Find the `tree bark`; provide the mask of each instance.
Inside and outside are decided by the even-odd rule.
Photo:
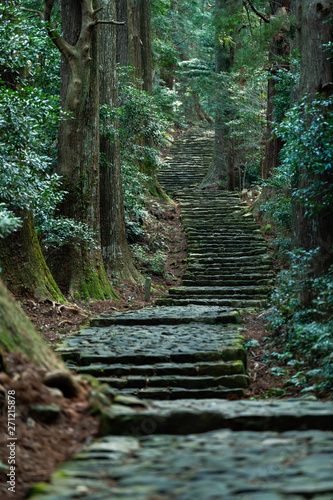
[[[142,78],[143,76],[143,89],[152,94],[153,85],[152,64],[151,30],[151,11],[150,0],[140,0],[140,22],[141,44]]]
[[[0,279],[0,353],[9,352],[20,352],[36,363],[37,365],[50,370],[59,369],[66,369],[61,360],[57,358],[53,352],[44,341],[36,332],[33,326],[20,307],[15,301]]]
[[[35,227],[32,213],[23,212],[23,210],[15,214],[22,219],[22,226],[4,239],[0,238],[0,259],[1,275],[7,286],[13,294],[24,296],[33,297],[40,300],[48,299],[60,302],[66,302],[53,278],[50,271],[47,266],[41,251]]]
[[[333,95],[333,73],[332,60],[324,50],[324,45],[333,41],[331,20],[333,16],[333,0],[296,0],[295,5],[297,34],[296,41],[301,58],[301,70],[298,97],[299,102],[306,94],[310,103],[319,93],[327,97]],[[328,269],[333,263],[332,245],[333,247],[332,232],[333,206],[327,207],[309,217],[305,217],[305,206],[301,203],[294,203],[293,210],[292,230],[293,244],[295,248],[301,248],[308,250],[320,248],[319,254],[312,261],[312,276],[319,276],[326,273]],[[315,181],[325,181],[329,185],[333,185],[333,178],[332,174],[323,173],[313,177],[300,166],[296,188],[303,189],[311,185]],[[320,195],[318,195],[318,206],[321,204]],[[310,298],[305,295],[304,299],[305,303]]]
[[[122,180],[119,143],[116,133],[114,137],[102,136],[100,144],[101,158],[100,173],[101,177],[100,190],[101,224],[101,237],[104,266],[108,277],[115,277],[133,282],[141,281],[142,279],[135,268],[130,255],[126,237]],[[111,108],[118,108],[118,87],[116,69],[116,27],[111,25],[101,26],[99,31],[100,53],[100,105],[106,104]],[[103,8],[100,15],[103,20],[116,19],[116,5],[106,0],[101,0],[100,4]]]
[[[215,137],[214,152],[211,164],[207,173],[199,188],[205,188],[210,186],[217,185],[225,189],[230,188],[231,183],[229,177],[230,168],[229,153],[228,128],[226,124],[226,106],[228,103],[227,89],[218,89],[216,97],[215,130]],[[231,65],[230,51],[220,43],[218,24],[226,0],[215,0],[215,24],[216,28],[215,39],[215,73],[229,72]],[[222,102],[221,104],[221,93],[223,93]]]
[[[143,88],[141,83],[143,75],[142,70],[142,52],[141,48],[142,44],[141,35],[140,5],[142,0],[131,0],[131,7],[130,11],[132,20],[132,23],[128,26],[131,28],[131,32],[129,33],[130,47],[130,55],[133,54],[133,65],[135,69],[134,71],[134,75],[137,79],[137,85],[139,89]]]
[[[121,66],[128,66],[130,61],[129,54],[129,23],[128,8],[129,0],[116,0],[116,19],[125,23],[116,27],[116,62]]]
[[[267,122],[265,152],[265,160],[262,175],[266,180],[279,165],[279,157],[283,144],[281,138],[272,136],[275,121],[274,116],[274,105],[273,98],[277,95],[276,84],[274,77],[277,67],[282,68],[289,69],[289,65],[286,61],[281,67],[281,60],[285,61],[286,57],[290,54],[290,45],[287,39],[285,31],[282,30],[273,37],[269,50],[269,59],[270,73],[271,77],[268,79],[267,100]],[[284,8],[288,13],[290,10],[290,0],[277,0],[270,3],[271,7],[271,13],[274,17]]]
[[[53,259],[52,268],[58,283],[62,285],[70,296],[77,295],[86,300],[93,299],[102,300],[115,295],[105,273],[100,246],[99,151],[99,93],[98,70],[98,39],[95,27],[97,23],[96,14],[91,0],[81,0],[80,4],[74,0],[64,0],[62,12],[64,38],[62,38],[50,28],[50,34],[53,41],[64,56],[62,71],[62,96],[63,110],[70,115],[60,122],[59,133],[58,173],[64,178],[67,194],[61,209],[63,215],[85,223],[93,230],[96,236],[96,247],[92,249],[82,245],[79,249],[69,245],[61,249]],[[45,21],[50,21],[53,0],[49,0],[45,5]]]

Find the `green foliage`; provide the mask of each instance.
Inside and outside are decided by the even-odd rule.
[[[45,211],[38,211],[35,216],[35,222],[38,236],[44,248],[47,250],[52,248],[70,244],[78,249],[83,243],[91,249],[96,249],[96,235],[86,224],[67,218],[61,216],[57,217],[53,217],[53,210],[49,213]]]
[[[132,245],[131,249],[132,248],[134,259],[139,266],[145,267],[139,271],[148,272],[162,277],[166,275],[165,262],[166,262],[165,255],[161,250],[157,250],[152,254],[146,252],[142,246],[138,245]]]
[[[293,199],[304,206],[306,216],[323,211],[333,203],[333,189],[329,179],[333,172],[333,98],[325,99],[319,96],[313,101],[309,103],[306,96],[300,104],[294,105],[289,111],[285,112],[288,102],[281,96],[281,106],[277,109],[280,116],[285,115],[281,122],[276,125],[275,132],[284,142],[279,166],[265,184],[274,188],[275,194],[273,198],[262,207],[262,211],[269,212],[277,227],[278,237],[274,244],[280,246],[280,252],[290,251],[290,238],[292,205]],[[297,81],[283,73],[281,80],[283,88],[289,88],[291,82]]]
[[[20,227],[21,223],[20,219],[19,218],[14,216],[14,214],[7,209],[4,203],[0,203],[0,237],[4,237],[6,236]]]
[[[39,209],[41,205],[54,207],[54,203],[59,201],[59,191],[60,179],[56,174],[50,174],[51,158],[44,153],[46,142],[47,144],[49,127],[55,126],[57,119],[56,113],[57,109],[53,101],[41,91],[37,89],[26,87],[21,90],[11,90],[2,85],[0,89],[0,198],[11,205],[14,209],[20,208],[26,210]]]
[[[60,54],[51,41],[45,29],[44,23],[37,17],[31,18],[31,14],[22,12],[18,3],[14,5],[0,5],[0,37],[1,41],[0,58],[0,67],[5,80],[7,76],[11,82],[20,86],[29,84],[40,88],[50,95],[58,96],[60,87],[60,75],[58,70],[60,66]]]
[[[122,174],[124,198],[126,233],[127,238],[129,242],[133,242],[143,235],[143,223],[147,220],[148,214],[145,207],[145,200],[148,192],[145,186],[149,179],[150,178],[140,171],[139,166],[125,161],[122,165]]]
[[[307,252],[299,250],[292,253],[290,269],[281,272],[279,276],[272,296],[273,312],[270,318],[270,326],[274,331],[279,333],[278,340],[279,345],[283,342],[284,348],[283,359],[289,359],[288,364],[296,366],[305,363],[314,369],[307,372],[302,371],[297,374],[291,383],[309,388],[309,384],[313,384],[311,390],[325,391],[332,387],[333,379],[333,321],[331,316],[333,308],[333,267],[331,267],[327,275],[314,279],[311,274],[313,257],[315,258],[316,250]],[[313,298],[308,306],[304,307],[302,297],[304,293],[310,294]]]
[[[120,144],[122,160],[127,162],[144,165],[144,171],[149,174],[154,172],[158,165],[158,152],[156,148],[163,140],[164,135],[169,125],[169,123],[160,108],[162,97],[160,92],[158,96],[158,105],[150,94],[137,88],[137,82],[133,81],[131,73],[131,67],[121,69],[118,74],[119,78],[119,109],[113,109],[106,106],[102,106],[101,114],[102,122],[102,134],[109,136],[113,138],[116,132],[115,124],[117,118],[119,126],[117,133]]]
[[[292,188],[292,196],[305,207],[305,215],[310,216],[315,213],[324,210],[333,203],[333,189],[329,179],[333,174],[333,97],[326,99],[319,96],[313,101],[308,103],[308,98],[304,97],[300,104],[294,105],[280,125],[276,127],[276,132],[285,143],[282,151],[280,171],[290,178]]]
[[[229,130],[229,138],[234,142],[235,160],[235,167],[239,177],[239,183],[240,188],[245,188],[258,183],[261,177],[261,150],[260,145],[264,130],[266,109],[266,83],[260,71],[255,71],[245,79],[242,73],[233,72],[228,82],[228,91],[234,107],[231,114],[232,119],[226,122]]]
[[[298,84],[299,78],[299,62],[295,54],[294,57],[287,60],[281,61],[281,64],[289,63],[293,67],[293,71],[282,67],[274,71],[274,73],[268,76],[274,80],[276,93],[272,98],[272,102],[274,103],[274,119],[277,123],[281,123],[291,106],[291,90]]]
[[[93,235],[86,225],[77,224],[72,220],[64,218],[56,218],[56,208],[66,194],[61,189],[61,178],[52,172],[56,162],[56,142],[59,110],[58,106],[59,82],[58,74],[60,59],[49,38],[42,23],[34,19],[25,18],[19,8],[0,5],[0,35],[2,39],[0,50],[0,74],[4,78],[0,82],[0,198],[5,205],[1,205],[1,224],[3,234],[7,235],[9,231],[19,229],[19,219],[10,213],[21,210],[33,211],[38,234],[47,247],[73,242],[77,245],[83,241],[91,246],[95,245]]]
[[[137,88],[138,82],[134,81],[129,68],[120,68],[119,77],[119,108],[115,109],[107,106],[101,106],[101,133],[120,143],[126,230],[129,241],[133,242],[143,234],[143,225],[148,215],[145,208],[145,198],[148,193],[147,186],[159,165],[159,153],[156,147],[163,142],[167,130],[170,123],[163,110],[172,105],[173,95],[166,89],[160,88],[154,96]],[[115,128],[118,122],[119,129]]]

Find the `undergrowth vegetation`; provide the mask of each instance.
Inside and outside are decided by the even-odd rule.
[[[313,271],[319,252],[319,248],[309,251],[302,249],[291,249],[291,225],[292,211],[296,204],[302,204],[306,218],[325,212],[332,203],[333,194],[332,187],[327,180],[332,173],[333,163],[333,121],[332,98],[326,99],[319,95],[311,102],[306,98],[286,112],[284,118],[276,127],[275,133],[279,135],[284,142],[280,164],[267,184],[275,189],[275,197],[263,206],[263,210],[269,213],[278,230],[275,244],[283,254],[288,256],[290,266],[280,272],[271,299],[272,311],[269,324],[272,331],[275,345],[283,346],[283,353],[272,353],[276,360],[288,360],[288,364],[300,369],[287,383],[301,387],[303,391],[314,391],[325,394],[333,388],[333,266],[324,276],[315,277]],[[332,248],[327,248],[327,259],[332,253]],[[298,182],[301,176],[302,182]]]

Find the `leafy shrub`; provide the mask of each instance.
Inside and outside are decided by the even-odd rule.
[[[299,372],[291,383],[306,387],[314,381],[314,385],[310,387],[319,391],[324,391],[332,388],[333,378],[333,322],[332,318],[333,302],[333,265],[327,275],[316,278],[311,277],[311,263],[317,250],[307,252],[300,250],[292,253],[290,269],[281,272],[278,278],[277,283],[272,295],[273,312],[270,317],[270,327],[279,334],[276,341],[284,347],[283,358],[290,358],[289,364],[299,364],[302,359],[307,365],[314,368],[309,372]],[[309,293],[312,297],[311,303],[305,308],[302,302],[301,297],[304,292]]]
[[[132,245],[131,249],[132,248],[134,259],[138,264],[145,267],[149,270],[154,274],[158,276],[162,276],[162,277],[166,275],[165,262],[165,254],[161,250],[157,250],[153,255],[149,254],[139,245]]]
[[[91,247],[95,246],[94,235],[85,224],[78,224],[73,220],[57,216],[57,207],[65,195],[60,177],[52,171],[56,162],[56,142],[59,114],[58,99],[60,78],[58,74],[60,55],[47,36],[43,23],[25,18],[19,8],[0,5],[0,35],[2,41],[0,51],[0,65],[6,82],[0,81],[0,199],[4,202],[1,206],[1,221],[2,233],[6,235],[19,227],[19,218],[11,214],[20,211],[33,211],[38,235],[47,248],[73,242],[78,245],[83,242]]]
[[[281,166],[276,174],[288,177],[292,190],[292,196],[305,207],[305,215],[309,216],[314,213],[324,210],[333,203],[333,189],[331,184],[328,180],[333,173],[333,97],[325,99],[319,95],[313,102],[308,102],[307,96],[298,104],[292,107],[285,117],[281,124],[276,127],[276,132],[285,144],[282,150],[281,159]],[[298,182],[301,176],[305,181],[304,187],[299,187]]]
[[[6,236],[20,227],[21,223],[20,219],[19,218],[14,216],[14,214],[7,209],[4,203],[0,203],[0,237],[4,237]]]

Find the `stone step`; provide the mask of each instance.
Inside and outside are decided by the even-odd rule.
[[[226,262],[221,262],[217,264],[211,262],[206,264],[197,262],[193,263],[190,261],[187,268],[189,272],[194,273],[207,273],[211,272],[214,274],[219,271],[224,272],[225,270],[235,272],[235,271],[242,272],[246,270],[248,272],[252,272],[255,268],[255,272],[262,271],[271,271],[271,266],[269,265],[259,264],[253,261],[248,260],[243,262],[237,261],[230,262],[230,264],[226,259]]]
[[[235,361],[240,360],[244,363],[246,359],[240,327],[230,324],[225,326],[226,314],[223,308],[189,307],[187,308],[163,308],[171,311],[173,318],[183,317],[183,324],[166,323],[156,326],[152,324],[147,324],[161,308],[151,309],[151,316],[147,318],[147,313],[143,310],[130,312],[129,316],[145,318],[149,321],[130,322],[125,324],[112,324],[108,327],[93,326],[68,337],[55,350],[67,360],[71,360],[83,366],[99,363],[143,365],[162,363],[193,363],[219,360],[224,361]],[[238,313],[228,314],[228,318],[235,322],[239,317]],[[199,322],[185,322],[192,319],[195,308]],[[101,321],[95,320],[98,325],[106,320],[110,322],[110,318],[101,317]],[[119,320],[123,315],[118,315]]]
[[[176,296],[185,296],[185,297],[189,295],[194,296],[204,296],[206,295],[218,297],[238,295],[243,297],[260,295],[258,296],[264,296],[270,291],[270,287],[264,286],[250,286],[228,287],[209,286],[193,287],[180,286],[178,287],[173,287],[169,289],[169,294],[171,297]]]
[[[254,308],[259,309],[267,306],[267,300],[256,300],[251,298],[247,299],[240,299],[236,297],[232,298],[212,298],[208,297],[202,298],[168,298],[158,299],[154,301],[157,306],[175,306],[182,307],[190,305],[195,306],[225,306],[239,308]]]
[[[213,266],[228,266],[228,267],[233,265],[235,266],[239,265],[239,267],[243,266],[247,266],[254,267],[258,264],[267,263],[265,262],[270,261],[270,257],[266,254],[262,255],[250,255],[229,257],[219,256],[213,258],[202,256],[198,256],[194,258],[188,258],[188,262],[189,268],[197,267],[201,265],[206,267]]]
[[[191,389],[195,390],[199,389],[220,388],[247,388],[249,384],[249,377],[244,374],[238,374],[234,375],[223,375],[218,377],[206,376],[165,375],[161,376],[150,376],[148,377],[132,375],[120,377],[98,377],[98,380],[109,385],[114,388],[119,389],[141,389],[162,388],[164,389],[177,387],[183,389]]]
[[[267,253],[267,246],[259,241],[249,242],[245,244],[241,242],[229,241],[224,238],[221,242],[216,241],[216,242],[207,243],[205,246],[201,244],[192,242],[187,244],[187,249],[192,252],[196,252],[204,254],[211,253],[213,254],[226,251],[233,252],[241,250],[265,250]]]
[[[89,374],[95,377],[110,376],[119,377],[128,375],[153,376],[178,375],[187,376],[198,376],[209,375],[215,377],[226,375],[245,374],[244,364],[241,360],[224,362],[222,361],[187,363],[158,363],[151,365],[137,365],[116,363],[116,364],[97,363],[84,366],[77,368],[77,372],[81,374]]]
[[[197,400],[202,399],[209,399],[216,398],[220,399],[239,398],[244,396],[244,388],[230,388],[222,387],[199,389],[191,389],[179,387],[175,388],[157,388],[147,388],[134,390],[132,389],[123,389],[122,393],[134,396],[147,400],[176,400],[196,398]]]
[[[250,236],[260,236],[260,231],[258,230],[241,230],[229,229],[231,230],[226,230],[222,233],[218,234],[210,234],[206,235],[200,234],[188,234],[187,237],[190,243],[198,243],[202,244],[204,242],[210,243],[212,242],[216,242],[217,236],[222,245],[224,238],[228,240],[244,240],[248,239],[254,241],[256,238]],[[260,241],[260,237],[256,239]]]
[[[88,498],[92,500],[158,500],[178,499],[183,500],[307,500],[333,500],[332,461],[333,436],[332,432],[333,414],[332,402],[315,402],[290,400],[274,401],[251,401],[201,400],[155,401],[146,406],[143,401],[135,407],[127,407],[120,402],[103,411],[101,428],[104,436],[90,444],[73,458],[71,462],[61,464],[48,483],[41,483],[31,488],[29,497],[33,500],[67,500],[77,498]]]
[[[221,401],[217,399],[210,399],[198,402],[194,399],[189,399],[185,401],[171,402],[156,401],[151,402],[144,408],[135,409],[118,405],[112,406],[104,411],[104,424],[107,429],[107,434],[126,435],[135,433],[133,426],[137,429],[137,433],[141,435],[143,422],[151,421],[156,425],[145,433],[163,434],[183,434],[208,432],[217,429],[229,428],[235,431],[254,431],[258,432],[269,431],[283,432],[293,430],[314,430],[314,429],[333,432],[333,402],[306,401],[301,399],[254,401],[243,400],[237,401]],[[333,441],[333,434],[329,440],[332,447]]]
[[[235,257],[233,258],[248,256],[256,256],[267,255],[267,251],[265,248],[253,249],[240,249],[232,251],[228,251],[222,247],[218,252],[203,252],[196,250],[191,251],[187,260],[192,259],[192,260],[201,259],[213,259],[218,258],[222,256],[226,258],[227,257]]]
[[[255,272],[250,269],[248,270],[243,267],[234,266],[223,270],[221,268],[218,272],[215,268],[210,274],[207,270],[207,275],[205,272],[199,273],[191,273],[189,269],[184,273],[184,278],[194,279],[197,275],[198,278],[221,279],[225,278],[228,279],[238,279],[240,275],[238,271],[241,271],[241,277],[245,279],[245,278],[252,279],[272,279],[275,275],[269,270],[255,270]]]
[[[204,277],[196,277],[192,279],[183,278],[182,285],[188,287],[198,287],[203,286],[201,287],[217,286],[221,287],[225,286],[232,287],[247,286],[251,283],[258,286],[262,285],[267,286],[272,282],[268,279],[256,280],[245,279],[243,280],[239,278],[235,280],[228,280],[224,278],[219,278],[217,277],[208,279]]]
[[[203,306],[201,307],[187,307],[182,310],[180,309],[176,311],[172,308],[168,307],[149,307],[136,311],[130,311],[123,313],[102,314],[97,318],[90,319],[90,327],[105,327],[113,325],[134,326],[140,326],[145,325],[149,326],[170,325],[182,325],[190,323],[223,324],[236,324],[240,322],[240,315],[238,311],[228,307],[224,307],[208,308]]]

